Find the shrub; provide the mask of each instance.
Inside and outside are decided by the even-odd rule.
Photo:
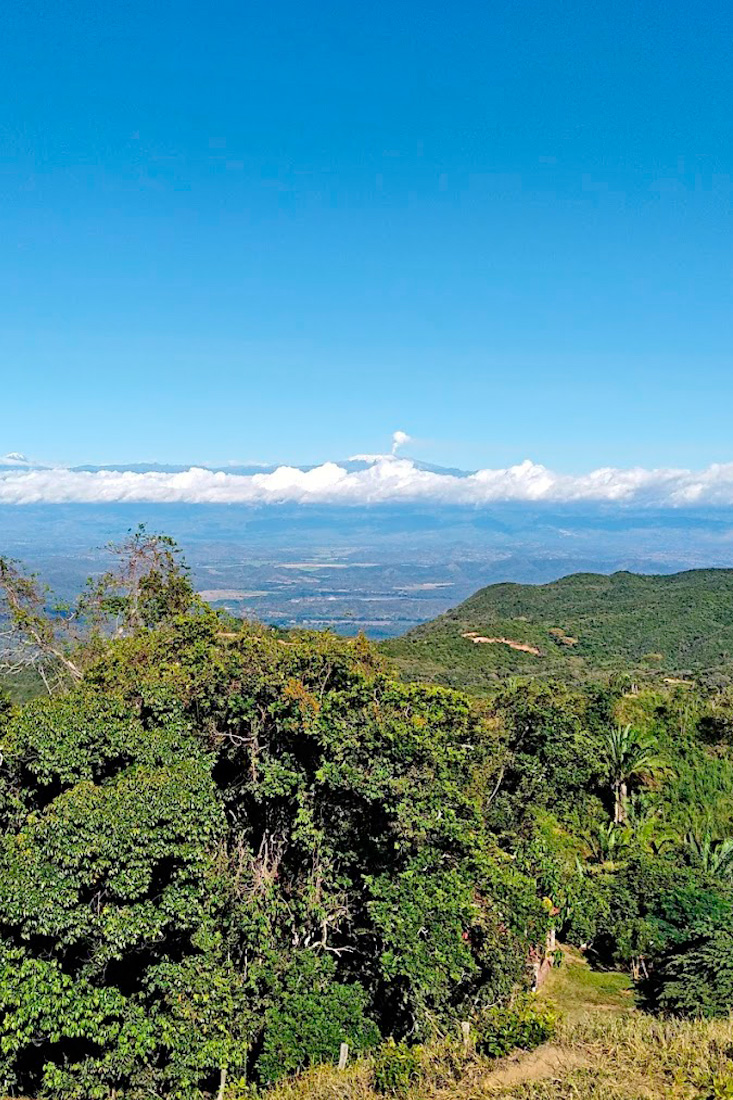
[[[645,990],[648,1000],[652,1006],[665,1012],[696,1017],[724,1017],[729,1015],[733,998],[733,933],[728,929],[722,929],[669,953],[657,970],[653,972]]]
[[[556,1015],[549,1010],[541,1007],[529,996],[520,999],[511,1007],[506,1008],[494,1007],[484,1012],[477,1023],[478,1036],[476,1046],[478,1053],[494,1058],[503,1056],[516,1049],[531,1050],[547,1040],[554,1034],[556,1023]]]
[[[375,1059],[373,1074],[373,1087],[377,1093],[394,1097],[404,1097],[412,1086],[420,1077],[420,1051],[418,1047],[410,1047],[404,1042],[396,1043],[391,1038],[380,1049]]]
[[[379,1031],[367,1014],[367,995],[362,986],[356,983],[346,985],[334,981],[333,966],[329,959],[318,962],[310,952],[295,954],[286,981],[275,1002],[265,1014],[263,1046],[254,1066],[260,1084],[269,1085],[285,1076],[319,1063],[334,1062],[338,1058],[341,1042],[348,1042],[352,1054],[357,1054],[377,1045],[380,1039]]]

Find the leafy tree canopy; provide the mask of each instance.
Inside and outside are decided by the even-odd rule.
[[[265,1082],[317,1059],[336,1056],[343,1039],[359,1050],[386,1034],[424,1036],[507,994],[525,978],[527,951],[543,937],[548,917],[531,880],[516,869],[487,831],[482,809],[496,769],[497,735],[481,708],[450,690],[395,682],[367,643],[311,634],[283,640],[263,628],[222,629],[217,617],[195,606],[151,629],[144,624],[97,649],[80,685],[58,696],[28,703],[2,726],[2,843],[0,847],[0,919],[3,927],[0,996],[5,1028],[0,1065],[4,1087],[87,1097],[162,1095],[193,1098],[216,1090],[221,1073]]]

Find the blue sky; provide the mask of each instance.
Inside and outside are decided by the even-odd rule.
[[[412,452],[432,461],[473,467],[510,465],[527,457],[571,473],[605,464],[697,467],[733,459],[730,423],[733,377],[731,350],[733,11],[727,3],[501,3],[197,3],[27,2],[0,13],[0,345],[2,451],[17,449],[52,461],[313,461],[386,448],[396,427],[416,437]]]

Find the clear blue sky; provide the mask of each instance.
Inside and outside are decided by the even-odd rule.
[[[733,357],[731,191],[733,164],[733,10],[728,3],[653,2],[376,2],[369,4],[83,0],[6,3],[0,16],[0,446],[59,461],[316,460],[383,448],[397,427],[416,435],[415,455],[467,466],[503,465],[528,457],[571,472],[603,464],[698,465],[732,459]]]

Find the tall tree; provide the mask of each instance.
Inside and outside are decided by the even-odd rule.
[[[143,524],[121,542],[108,544],[107,550],[116,559],[114,567],[88,582],[86,591],[73,607],[56,607],[50,589],[12,559],[0,556],[0,673],[13,676],[32,670],[41,678],[50,695],[82,680],[85,667],[98,655],[98,648],[83,643],[155,628],[180,615],[203,606],[194,591],[187,566],[175,541],[168,536],[148,533]]]
[[[149,532],[142,523],[120,543],[110,543],[106,549],[116,560],[115,567],[88,582],[87,590],[80,602],[80,611],[90,624],[119,635],[133,633],[140,629],[151,629],[190,609],[196,601],[189,570],[175,541],[168,536]]]
[[[83,672],[73,654],[73,637],[68,630],[74,615],[61,616],[48,609],[49,591],[34,575],[24,573],[18,563],[6,557],[0,557],[0,670],[7,675],[15,675],[31,668],[40,675],[50,695],[52,688],[65,680],[80,681]]]
[[[652,735],[643,733],[626,724],[617,726],[608,731],[605,746],[608,778],[612,788],[614,799],[614,822],[620,824],[626,821],[628,814],[628,803],[629,787],[633,784],[646,782],[658,776],[664,772],[666,765],[657,751],[657,741]]]

